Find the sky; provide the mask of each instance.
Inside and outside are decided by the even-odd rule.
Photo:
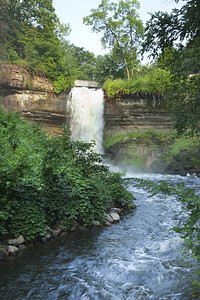
[[[90,10],[93,8],[97,8],[101,1],[102,0],[53,0],[55,10],[57,15],[61,22],[67,24],[69,23],[71,28],[71,33],[67,39],[76,46],[85,48],[85,50],[88,50],[96,55],[102,55],[108,52],[102,48],[100,40],[101,38],[101,34],[93,33],[90,26],[83,25],[83,18],[91,14]],[[177,5],[174,0],[139,0],[140,4],[140,10],[138,11],[140,18],[143,22],[144,25],[150,17],[148,12],[160,11],[158,10],[170,12],[172,8],[180,8],[184,2],[180,0]],[[112,0],[109,2],[119,2],[119,0]]]

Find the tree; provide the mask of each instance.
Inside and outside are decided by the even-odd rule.
[[[103,83],[106,79],[110,79],[125,78],[126,74],[124,68],[123,61],[116,61],[116,59],[114,58],[112,53],[108,54],[106,54],[102,56],[103,55],[98,55],[96,61],[96,72],[95,79],[100,82]]]
[[[152,15],[151,20],[147,22],[147,26],[145,32],[144,51],[148,51],[156,46],[156,51],[151,51],[150,53],[154,58],[158,57],[158,64],[163,65],[171,71],[171,75],[172,85],[167,97],[170,109],[171,109],[175,122],[174,126],[178,135],[186,133],[193,135],[200,134],[200,128],[199,124],[200,118],[200,92],[199,88],[200,84],[200,63],[199,59],[200,55],[200,4],[199,0],[185,0],[186,4],[180,9],[174,9],[170,15],[166,18],[162,18],[165,14],[160,12]],[[176,45],[177,50],[173,50],[172,45]],[[161,55],[156,55],[159,50],[161,51]],[[168,61],[165,59],[166,52]]]
[[[60,23],[53,7],[53,0],[1,0],[0,5],[2,12],[0,20],[3,29],[0,42],[1,42],[0,51],[1,49],[2,56],[1,60],[11,62],[21,62],[27,66],[30,72],[37,73],[41,75],[46,76],[53,82],[55,91],[58,93],[68,88],[74,82],[74,76],[71,76],[71,71],[67,67],[68,63],[63,44],[64,39],[63,36],[69,35],[70,29],[69,25],[65,25]]]
[[[130,73],[133,77],[133,71],[137,64],[137,54],[140,43],[143,33],[143,27],[142,22],[139,18],[137,11],[139,7],[139,2],[136,0],[122,0],[117,3],[109,2],[109,0],[103,0],[100,4],[97,9],[92,9],[91,14],[83,19],[85,25],[91,25],[94,32],[99,32],[103,33],[101,41],[104,47],[108,47],[112,52],[115,55],[115,59],[123,58],[125,65],[127,76],[129,80],[130,77]]]
[[[144,40],[142,45],[143,47],[143,52],[150,52],[150,56],[154,58],[158,57],[160,50],[163,56],[164,52],[164,49],[175,45],[179,47],[183,47],[186,41],[190,45],[195,43],[199,44],[200,34],[200,0],[184,0],[188,2],[179,9],[173,9],[169,15],[168,13],[159,11],[151,15],[151,19],[147,21],[145,28]],[[175,0],[175,2],[179,2],[179,0]]]
[[[180,27],[179,23],[178,16],[173,14],[169,14],[166,12],[164,12],[159,11],[154,13],[150,13],[151,18],[147,21],[145,29],[144,40],[142,44],[143,49],[142,52],[149,52],[149,56],[151,56],[154,58],[158,58],[160,51],[163,57],[164,55],[165,48],[172,48],[174,44],[174,43],[178,38],[179,33],[180,31]]]
[[[76,60],[77,74],[77,79],[84,80],[95,80],[96,66],[96,58],[94,54],[94,53],[91,52],[86,50],[82,47],[78,47],[74,45],[72,45],[73,54]]]
[[[200,37],[200,1],[198,0],[183,0],[187,3],[179,10],[175,9],[174,11],[173,9],[173,13],[178,13],[181,24],[180,35],[182,41],[185,38],[191,42],[195,42],[194,41],[199,39]],[[179,2],[179,0],[175,0],[175,2]]]

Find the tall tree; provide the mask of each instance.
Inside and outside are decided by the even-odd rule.
[[[159,50],[164,53],[158,56],[158,62],[168,67],[171,71],[172,84],[170,93],[168,96],[170,106],[175,122],[175,128],[177,131],[178,135],[188,133],[191,135],[200,134],[200,128],[199,124],[200,120],[200,48],[200,0],[185,0],[186,3],[179,9],[174,9],[170,15],[166,18],[161,18],[166,14],[159,12],[152,15],[150,21],[147,22],[145,33],[144,50],[149,51],[155,59]],[[166,57],[162,57],[171,49],[173,44],[176,45],[177,50],[173,52],[171,51],[170,55],[175,55],[170,62],[166,62]],[[155,47],[155,51],[150,50]],[[165,33],[162,29],[165,28]]]
[[[147,21],[145,29],[144,39],[142,44],[143,50],[142,52],[148,52],[150,57],[151,56],[154,58],[158,58],[160,52],[164,57],[164,52],[165,48],[171,48],[174,44],[174,43],[178,38],[180,31],[180,25],[179,20],[177,14],[168,14],[167,12],[163,12],[159,11],[154,13],[150,13],[151,18]]]
[[[103,55],[98,55],[96,61],[96,72],[95,79],[98,81],[102,83],[107,79],[115,79],[120,78],[124,79],[126,76],[126,72],[124,68],[123,61],[116,61],[111,52],[110,54],[106,54],[102,56]]]
[[[63,36],[69,34],[70,30],[69,25],[65,25],[60,23],[53,7],[53,0],[1,0],[0,5],[2,13],[0,17],[0,22],[3,29],[0,40],[1,60],[12,62],[18,62],[22,60],[28,66],[29,71],[45,75],[53,82],[56,93],[66,89],[72,83],[71,72],[67,69],[68,63],[65,54],[64,48],[62,44]]]
[[[108,47],[118,60],[120,56],[124,61],[128,80],[132,74],[133,76],[133,71],[137,64],[137,54],[140,43],[143,33],[143,27],[142,22],[139,18],[137,11],[139,8],[139,2],[136,0],[122,0],[117,3],[109,2],[109,0],[103,0],[100,4],[97,9],[92,9],[91,14],[83,19],[84,23],[87,25],[91,25],[94,32],[101,32],[103,35],[101,41],[104,47]]]
[[[199,43],[200,35],[200,0],[183,0],[187,3],[179,9],[173,9],[169,15],[168,13],[159,11],[155,13],[151,14],[151,18],[147,21],[145,29],[144,40],[142,45],[143,47],[143,52],[148,52],[153,58],[157,58],[160,52],[164,55],[164,49],[175,45],[180,46],[181,42],[183,47],[185,43],[190,44]],[[175,2],[180,2],[177,0],[175,0]]]

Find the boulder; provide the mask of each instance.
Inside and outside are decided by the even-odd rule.
[[[106,214],[106,221],[110,223],[113,223],[114,221],[112,217],[108,214]]]
[[[20,252],[19,248],[18,248],[15,246],[10,245],[9,244],[8,249],[7,251],[9,255],[14,255],[18,253],[19,252]]]
[[[111,223],[107,221],[106,220],[104,224],[106,225],[104,226],[111,227],[112,225],[112,223]]]
[[[97,227],[100,227],[101,225],[99,221],[93,221],[93,225]]]
[[[8,244],[12,246],[16,246],[17,244],[17,239],[9,239],[8,242]]]
[[[46,231],[52,233],[53,233],[53,229],[51,229],[47,224],[46,229]]]
[[[8,240],[8,244],[12,246],[16,246],[24,243],[25,241],[24,237],[21,235],[18,236],[18,237],[14,239],[10,239]]]
[[[17,240],[17,245],[20,245],[24,243],[25,241],[24,237],[22,236],[24,235],[19,235],[16,240]]]
[[[26,246],[21,244],[20,246],[19,244],[19,250],[23,250],[27,248]]]
[[[119,208],[112,208],[112,211],[114,211],[118,213],[120,215],[122,212],[123,211]]]
[[[54,232],[52,233],[54,237],[56,237],[61,234],[62,230],[61,232],[61,229],[57,229],[52,231]]]
[[[121,219],[120,218],[119,214],[115,211],[111,211],[110,214],[109,214],[112,219],[116,222],[117,222]]]
[[[57,229],[59,229],[64,232],[67,232],[68,231],[68,227],[62,224],[59,224],[57,227]]]

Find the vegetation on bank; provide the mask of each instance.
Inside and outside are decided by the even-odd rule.
[[[165,146],[170,145],[170,152],[171,156],[176,155],[181,151],[184,150],[189,150],[192,152],[194,147],[199,146],[200,142],[200,139],[197,137],[188,137],[184,136],[177,138],[175,132],[165,133],[161,132],[157,132],[153,130],[150,130],[146,132],[135,133],[137,132],[132,132],[126,133],[119,135],[114,135],[108,138],[104,141],[104,146],[106,149],[113,146],[122,141],[134,140],[137,144],[137,142],[144,143],[148,144],[153,147],[164,145]]]
[[[141,172],[146,171],[156,172],[185,175],[192,172],[200,175],[200,168],[195,162],[199,157],[200,139],[197,137],[183,137],[177,138],[175,132],[167,133],[157,132],[153,130],[149,130],[148,132],[143,132],[139,133],[131,132],[118,135],[112,136],[104,141],[104,146],[108,155],[110,154],[112,160],[112,152],[114,153],[113,162],[118,161],[123,165],[127,166],[132,170]]]
[[[27,241],[40,238],[46,234],[46,225],[53,227],[60,222],[64,225],[71,226],[72,220],[76,220],[80,225],[87,226],[92,225],[94,220],[102,223],[105,219],[105,214],[107,210],[112,205],[129,208],[133,207],[133,195],[126,190],[121,174],[117,173],[111,173],[108,167],[102,164],[102,157],[93,152],[91,144],[71,141],[69,132],[65,127],[61,136],[51,137],[37,125],[28,124],[15,113],[0,110],[0,229],[1,239],[23,235]]]
[[[156,93],[164,95],[169,91],[171,84],[170,75],[170,71],[164,69],[152,67],[146,67],[144,66],[140,68],[130,80],[123,79],[119,79],[111,80],[113,79],[108,79],[104,82],[103,86],[109,98],[113,98],[121,94],[121,95],[125,94],[126,95],[138,93],[142,92],[147,93]]]
[[[119,135],[114,135],[108,138],[104,141],[104,146],[106,149],[115,145],[120,142],[124,140],[124,141],[133,140],[137,143],[138,142],[148,143],[150,145],[154,146],[163,144],[167,145],[171,144],[174,140],[175,138],[175,134],[173,133],[169,134],[158,132],[153,131],[155,130],[150,130],[146,132],[135,133],[137,132],[132,132],[126,133]]]

